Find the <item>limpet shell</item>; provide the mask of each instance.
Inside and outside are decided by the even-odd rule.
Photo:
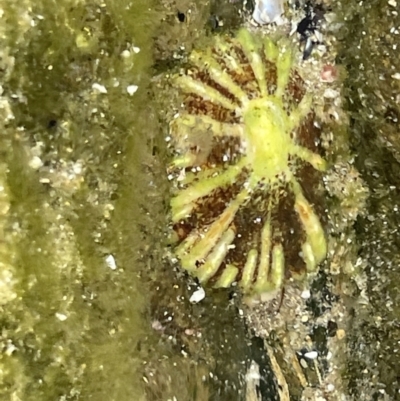
[[[173,77],[173,84],[179,89],[182,104],[169,126],[172,161],[168,172],[173,185],[170,205],[174,243],[174,253],[182,267],[202,283],[210,282],[214,287],[227,287],[236,284],[247,294],[261,294],[281,288],[287,279],[315,272],[327,254],[327,245],[323,223],[323,198],[321,177],[327,165],[321,154],[319,124],[314,124],[315,114],[312,107],[312,96],[296,67],[296,51],[288,40],[275,41],[270,38],[254,34],[246,29],[240,29],[235,37],[217,36],[213,45],[202,51],[194,51],[189,57],[189,66]]]

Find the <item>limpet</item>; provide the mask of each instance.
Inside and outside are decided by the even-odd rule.
[[[169,170],[169,176],[173,184],[170,206],[174,241],[174,253],[182,268],[203,283],[209,282],[213,287],[229,287],[235,283],[246,294],[261,294],[281,288],[290,277],[298,278],[317,271],[318,265],[326,258],[327,244],[323,223],[323,202],[321,176],[326,169],[326,162],[320,154],[320,130],[314,122],[315,115],[312,108],[312,97],[295,65],[294,47],[286,40],[275,42],[270,38],[254,34],[246,29],[240,29],[235,37],[218,36],[212,45],[203,51],[193,51],[189,57],[189,66],[173,77],[173,83],[178,89],[183,102],[169,126],[170,147],[173,155]]]

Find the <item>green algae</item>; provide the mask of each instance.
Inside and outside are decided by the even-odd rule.
[[[114,272],[104,259],[112,252],[117,255],[121,252],[113,224],[122,224],[121,220],[110,221],[115,206],[116,189],[124,177],[122,152],[130,146],[135,148],[133,158],[138,163],[152,153],[148,143],[150,124],[140,117],[152,59],[149,47],[152,28],[148,2],[137,2],[129,9],[128,2],[111,2],[112,7],[100,2],[3,2],[0,6],[3,11],[2,24],[2,109],[4,113],[1,142],[2,156],[2,186],[7,193],[8,214],[2,220],[9,257],[2,256],[2,280],[8,273],[8,296],[3,295],[1,309],[1,343],[4,350],[0,360],[0,394],[3,399],[43,400],[52,399],[144,399],[143,381],[139,370],[143,361],[136,349],[146,330],[145,302],[137,281],[139,265],[136,259],[142,245],[132,240],[129,256],[117,260],[118,271]],[[132,231],[139,226],[140,214],[139,207],[129,209]],[[145,193],[147,182],[134,179],[141,172],[137,169],[129,173],[140,193]],[[95,90],[94,83],[109,88],[107,97]],[[127,91],[127,85],[139,86],[138,92],[132,97]],[[130,54],[120,57],[125,48]]]
[[[400,400],[399,385],[398,343],[400,338],[398,321],[400,314],[399,264],[400,258],[400,247],[398,232],[400,221],[399,203],[400,179],[400,137],[398,127],[400,112],[398,95],[400,87],[399,75],[400,65],[398,54],[400,16],[398,12],[398,2],[376,0],[342,8],[346,23],[341,31],[341,39],[345,45],[341,49],[338,60],[346,67],[348,74],[345,87],[351,126],[351,143],[356,152],[356,165],[369,188],[370,193],[364,217],[357,220],[357,235],[360,246],[359,259],[365,264],[367,277],[363,291],[368,302],[360,305],[353,305],[354,325],[349,340],[349,366],[345,373],[349,379],[351,393],[355,398],[381,400]]]

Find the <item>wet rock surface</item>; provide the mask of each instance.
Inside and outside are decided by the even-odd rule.
[[[189,301],[199,287],[164,258],[167,245],[164,228],[167,224],[168,184],[164,178],[165,153],[162,129],[158,125],[158,111],[148,88],[154,72],[176,66],[203,35],[237,27],[253,11],[234,2],[128,2],[66,1],[60,2],[0,1],[1,16],[0,109],[2,134],[0,156],[0,301],[1,319],[0,394],[4,399],[45,400],[115,399],[250,400],[297,399],[308,400],[399,400],[398,344],[400,340],[399,317],[399,181],[398,98],[398,3],[392,0],[353,4],[327,1],[314,3],[327,8],[324,18],[336,43],[326,49],[332,51],[347,77],[343,84],[350,129],[334,152],[354,155],[337,161],[325,185],[334,202],[330,213],[332,257],[309,287],[289,287],[283,299],[245,308],[233,292],[207,292],[198,305]],[[305,17],[304,2],[288,2],[297,11],[288,32],[294,32]],[[311,37],[311,58],[325,40],[314,31]],[[328,115],[335,115],[333,96]],[[332,79],[332,71],[325,70],[324,79]]]

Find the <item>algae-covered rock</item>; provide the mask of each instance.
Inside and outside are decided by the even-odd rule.
[[[399,1],[376,1],[342,8],[347,22],[341,32],[344,44],[339,56],[347,68],[346,93],[351,121],[351,142],[357,153],[356,165],[371,192],[364,217],[357,222],[358,239],[361,244],[360,259],[366,266],[366,279],[364,283],[364,295],[368,301],[360,305],[354,305],[355,324],[350,340],[350,363],[348,373],[351,393],[355,398],[385,400],[400,400],[399,385],[399,366],[397,362],[397,353],[400,331],[398,326],[400,293],[399,288],[399,261],[400,249],[398,229],[400,223],[399,202],[400,175],[399,96],[399,77],[400,66],[398,54],[400,16],[398,11]]]
[[[179,400],[286,399],[370,399],[385,400],[398,398],[397,378],[398,308],[399,218],[398,63],[396,53],[399,19],[394,1],[376,1],[349,6],[336,2],[317,2],[317,13],[307,15],[297,2],[288,2],[290,11],[280,28],[247,24],[247,29],[290,38],[303,79],[316,91],[314,106],[324,132],[321,136],[322,156],[329,166],[319,184],[328,201],[321,220],[326,231],[327,257],[313,281],[293,282],[289,276],[273,301],[243,306],[236,291],[202,289],[164,255],[170,250],[166,235],[169,198],[164,137],[170,110],[159,110],[155,101],[166,87],[155,93],[149,89],[155,65],[156,73],[182,69],[190,52],[214,41],[212,35],[235,31],[240,20],[238,2],[149,1],[1,0],[0,5],[0,309],[1,317],[0,398],[16,400],[133,400]],[[299,22],[308,23],[301,35],[295,32]],[[170,106],[176,91],[166,92]]]
[[[144,399],[143,381],[138,371],[143,360],[136,354],[131,354],[144,334],[146,325],[141,315],[145,304],[137,286],[139,264],[134,262],[145,245],[132,239],[129,251],[119,254],[122,221],[126,221],[134,238],[139,236],[139,208],[144,198],[131,195],[128,187],[130,209],[121,213],[117,200],[124,198],[122,182],[127,170],[143,195],[148,187],[148,177],[144,178],[138,166],[152,154],[147,142],[153,133],[147,120],[144,131],[139,104],[143,104],[151,59],[149,50],[151,29],[144,30],[140,27],[148,19],[149,2],[94,2],[78,1],[51,2],[45,1],[0,1],[1,80],[0,101],[1,128],[0,149],[0,249],[1,317],[0,398],[9,400],[96,399]],[[133,167],[121,168],[129,149]],[[112,253],[116,264],[110,263]]]

